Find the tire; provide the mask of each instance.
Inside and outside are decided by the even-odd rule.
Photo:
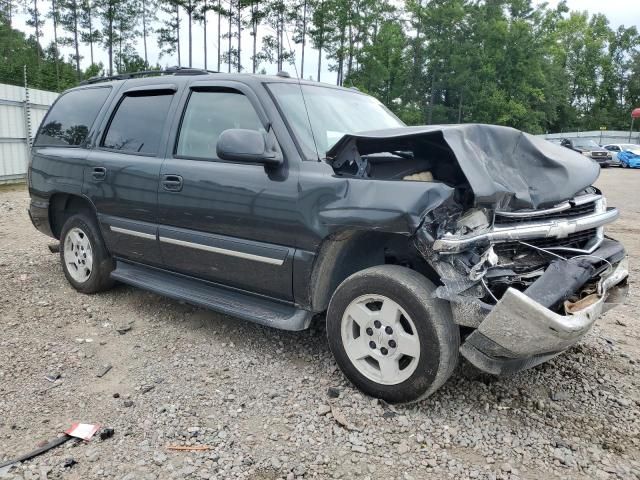
[[[79,292],[90,294],[107,290],[112,287],[115,282],[110,278],[110,273],[115,269],[115,263],[109,254],[105,246],[96,221],[93,215],[86,213],[79,213],[70,217],[63,225],[60,237],[60,259],[65,276],[71,285]]]
[[[345,375],[354,385],[367,394],[392,403],[415,402],[427,397],[436,391],[451,375],[457,365],[460,340],[459,327],[454,324],[449,303],[433,297],[435,287],[427,278],[408,268],[392,265],[385,265],[365,269],[350,276],[337,288],[330,302],[327,314],[327,330],[328,342],[337,363]]]

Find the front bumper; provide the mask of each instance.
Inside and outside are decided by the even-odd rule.
[[[613,166],[615,163],[612,158],[602,157],[592,157],[592,159],[598,163],[601,167],[606,167]]]
[[[561,315],[550,310],[538,303],[522,292],[509,288],[500,300],[478,327],[466,340],[460,349],[463,356],[478,368],[492,374],[500,374],[511,373],[537,365],[557,355],[583,338],[601,314],[614,306],[623,302],[627,294],[628,260],[624,257],[599,275],[596,291],[571,306],[571,313]]]

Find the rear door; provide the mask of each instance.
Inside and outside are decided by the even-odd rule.
[[[260,164],[222,161],[216,157],[217,138],[225,130],[237,127],[268,132],[277,143],[274,132],[255,93],[247,86],[239,82],[225,81],[197,81],[184,95],[181,111],[174,128],[175,138],[169,141],[172,148],[162,166],[158,193],[159,207],[159,235],[162,257],[166,268],[215,282],[285,300],[292,300],[292,275],[295,234],[286,225],[297,220],[297,167],[285,158],[285,165],[273,170]]]
[[[110,85],[99,85],[74,89],[60,96],[48,112],[40,128],[31,152],[32,158],[29,170],[30,195],[46,198],[54,192],[63,192],[78,195],[82,193],[83,174],[91,136],[94,124],[107,103],[113,89]]]
[[[172,106],[177,90],[176,84],[155,84],[125,88],[104,122],[97,145],[88,156],[84,182],[85,193],[95,204],[105,240],[111,253],[118,257],[154,265],[161,264],[157,236],[157,188],[160,170],[165,150]]]

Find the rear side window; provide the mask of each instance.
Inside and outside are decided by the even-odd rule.
[[[47,115],[35,141],[35,146],[78,146],[84,143],[91,127],[111,91],[111,87],[102,87],[100,88],[92,88],[70,91],[59,98],[55,103]]]
[[[183,157],[209,159],[217,159],[216,148],[218,138],[222,132],[228,129],[238,129],[263,130],[263,126],[257,113],[247,97],[236,91],[192,91],[185,111],[179,136],[176,154]]]
[[[172,98],[172,94],[160,94],[156,95],[146,95],[124,96],[112,118],[102,144],[103,147],[124,152],[132,153],[157,154],[159,149],[162,132]]]

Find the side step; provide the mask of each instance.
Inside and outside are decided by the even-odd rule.
[[[117,261],[116,268],[111,274],[112,279],[134,286],[171,298],[184,301],[191,304],[274,328],[296,331],[307,329],[313,316],[312,312],[296,308],[292,305],[218,286],[214,284],[197,280],[177,274],[138,265]]]

